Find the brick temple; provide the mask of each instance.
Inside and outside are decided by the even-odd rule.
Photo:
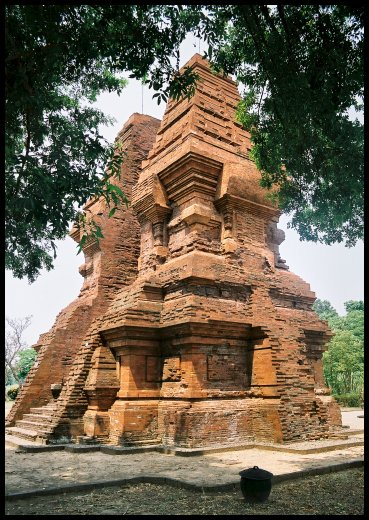
[[[79,297],[59,314],[52,329],[39,337],[37,359],[7,419],[7,433],[43,443],[94,442],[115,445],[159,445],[187,448],[242,445],[252,441],[287,442],[331,437],[341,428],[341,412],[323,381],[322,355],[332,334],[312,309],[315,297],[308,284],[291,272],[278,252],[285,235],[277,226],[280,212],[268,199],[259,184],[260,174],[250,158],[250,135],[235,121],[235,111],[240,98],[236,85],[230,78],[212,74],[207,61],[197,54],[187,63],[201,77],[192,100],[169,101],[162,122],[147,115],[133,114],[118,135],[127,153],[120,182],[132,204],[109,219],[103,201],[86,204],[85,209],[96,215],[105,235],[98,245],[93,240],[84,246],[85,263],[79,268],[84,280]],[[80,233],[73,227],[71,237],[79,243]]]

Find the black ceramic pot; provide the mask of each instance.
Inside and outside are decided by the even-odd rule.
[[[240,484],[242,493],[246,501],[251,502],[262,502],[267,500],[270,494],[272,486],[272,480],[273,474],[256,466],[240,472],[241,480]]]

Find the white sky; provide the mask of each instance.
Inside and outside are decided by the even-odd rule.
[[[287,217],[282,216],[278,226],[286,232],[286,238],[280,247],[281,256],[285,259],[290,270],[308,282],[318,298],[330,301],[340,315],[345,313],[344,302],[350,300],[364,300],[364,250],[362,241],[352,248],[346,248],[340,244],[329,246],[300,241],[296,232],[287,228]],[[77,269],[83,262],[83,254],[77,255],[76,243],[68,236],[65,240],[57,242],[58,252],[54,270],[48,272],[44,270],[34,283],[29,285],[27,281],[13,278],[10,272],[6,270],[5,285],[5,315],[12,318],[19,318],[29,315],[33,316],[32,323],[23,335],[29,346],[36,342],[40,334],[48,331],[53,324],[58,313],[78,296],[83,280]],[[100,96],[96,105],[104,112],[113,116],[117,121],[115,125],[100,131],[109,141],[113,141],[119,131],[130,116],[135,112],[142,113],[142,100],[144,113],[161,119],[165,108],[165,104],[158,105],[152,98],[152,93],[145,86],[142,90],[141,82],[129,78],[129,83],[119,98],[116,94],[104,94]],[[181,47],[181,66],[186,63],[199,48],[198,40],[189,37]],[[200,51],[205,50],[201,43]]]

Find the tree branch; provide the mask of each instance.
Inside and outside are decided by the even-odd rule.
[[[265,79],[262,89],[262,92],[259,100],[258,107],[258,113],[257,115],[259,121],[259,119],[260,111],[262,99],[263,99],[264,91],[266,84],[267,80]]]
[[[260,62],[263,66],[263,71],[266,77],[270,84],[274,84],[271,80],[269,70],[269,65],[266,51],[268,46],[265,38],[263,34],[261,33],[259,25],[259,21],[254,9],[252,5],[248,6],[242,6],[241,11],[244,21],[255,44]],[[276,105],[274,100],[272,100],[275,112],[280,122],[285,130],[286,130],[283,120]],[[251,27],[250,20],[248,16],[249,13],[247,11],[249,7],[253,18],[253,27]],[[263,44],[265,49],[263,52]]]
[[[17,195],[19,191],[20,183],[24,173],[24,168],[29,155],[31,140],[31,134],[29,124],[29,114],[27,111],[26,118],[26,122],[27,136],[25,145],[26,147],[26,152],[24,156],[22,158],[22,164],[21,169],[18,176],[17,181],[14,192],[14,195]]]

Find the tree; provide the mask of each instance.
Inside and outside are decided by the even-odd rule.
[[[335,330],[346,330],[350,331],[353,335],[363,343],[364,341],[364,301],[348,301],[350,302],[345,302],[346,314],[335,326]]]
[[[346,315],[340,317],[328,300],[321,300],[317,299],[313,306],[314,310],[318,313],[319,317],[327,320],[334,333],[333,337],[329,343],[326,351],[323,355],[323,366],[325,379],[327,384],[332,390],[335,395],[340,396],[351,393],[361,396],[363,390],[364,374],[364,301],[351,301],[345,302]]]
[[[313,305],[313,310],[318,314],[321,319],[326,320],[328,321],[329,319],[336,318],[339,316],[337,311],[336,310],[328,300],[324,300],[316,299],[316,300]]]
[[[71,222],[76,220],[86,226],[88,222],[79,219],[79,209],[89,197],[104,195],[108,203],[125,199],[120,189],[112,184],[112,178],[118,175],[120,158],[98,133],[98,126],[110,122],[102,112],[90,106],[100,92],[106,90],[120,93],[126,82],[109,70],[107,58],[101,59],[88,40],[89,28],[92,22],[89,6],[6,5],[6,194],[6,266],[17,278],[27,276],[30,281],[34,280],[42,267],[50,269],[56,254],[54,240],[66,237]],[[92,225],[93,230],[101,235],[100,227]]]
[[[362,300],[358,301],[355,301],[351,300],[344,303],[344,304],[346,312],[349,313],[353,311],[364,311],[364,303]]]
[[[363,211],[362,124],[348,118],[347,111],[352,107],[359,108],[363,93],[363,6],[279,5],[271,7],[260,5],[6,5],[6,266],[18,277],[27,276],[32,282],[42,267],[51,268],[53,260],[50,252],[55,249],[54,239],[65,237],[70,222],[78,218],[78,209],[91,197],[104,195],[108,204],[115,205],[126,199],[110,187],[119,169],[117,152],[108,148],[98,132],[99,125],[108,121],[102,113],[88,105],[104,90],[121,92],[123,84],[120,73],[128,71],[138,80],[147,76],[146,82],[159,102],[193,94],[197,78],[189,68],[179,75],[179,46],[190,31],[208,43],[207,55],[215,71],[234,74],[245,87],[244,99],[239,108],[239,119],[250,131],[253,144],[252,155],[262,173],[262,182],[285,212],[293,214],[291,224],[299,233],[302,239],[327,243],[344,242],[351,247],[363,234]],[[99,228],[92,225],[92,233],[99,237]],[[109,156],[111,160],[104,174],[104,166]]]
[[[5,377],[6,381],[10,382],[10,373],[16,382],[20,383],[20,377],[18,371],[18,364],[20,355],[23,350],[27,348],[27,345],[23,338],[24,331],[28,328],[31,323],[32,316],[25,316],[27,317],[13,319],[6,316],[5,351]]]
[[[28,349],[21,350],[19,354],[19,360],[17,364],[17,374],[21,383],[23,383],[27,376],[35,361],[37,357],[37,351],[32,348],[26,348]]]
[[[338,330],[332,339],[329,344],[328,350],[323,354],[323,362],[324,374],[327,384],[332,390],[333,394],[340,395],[351,393],[361,394],[363,387],[364,363],[363,342],[358,339],[349,330]]]
[[[225,7],[226,12],[232,11],[232,24],[215,50],[216,65],[229,72],[234,72],[246,86],[246,93],[239,112],[240,121],[250,130],[253,144],[252,154],[262,174],[262,185],[274,191],[274,197],[282,210],[292,215],[291,226],[297,230],[301,239],[328,244],[343,242],[350,247],[363,237],[363,124],[349,119],[348,112],[351,107],[359,108],[363,97],[363,6],[325,5],[278,5],[274,7],[247,5]]]
[[[11,371],[7,365],[5,368],[5,387],[16,384],[16,380],[13,375]]]

